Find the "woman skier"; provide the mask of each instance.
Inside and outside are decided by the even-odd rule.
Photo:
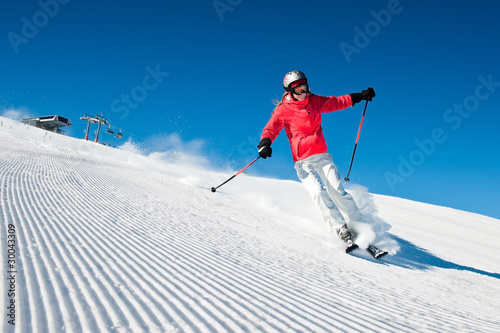
[[[334,232],[350,246],[353,242],[351,233],[348,227],[349,221],[360,221],[363,217],[351,195],[346,192],[342,186],[338,170],[327,150],[326,142],[322,132],[321,119],[321,114],[344,109],[363,100],[371,101],[375,94],[373,88],[369,88],[360,92],[337,97],[327,97],[311,94],[306,76],[302,71],[294,70],[286,74],[283,81],[285,92],[264,129],[258,147],[258,153],[263,158],[271,157],[272,153],[271,145],[280,132],[284,128],[290,143],[294,162],[298,177],[319,209],[325,224],[330,232]]]

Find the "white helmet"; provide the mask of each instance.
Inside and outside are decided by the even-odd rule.
[[[290,91],[291,89],[290,85],[294,82],[298,81],[299,80],[305,80],[306,84],[307,83],[307,79],[306,75],[302,72],[298,70],[295,70],[288,72],[285,76],[283,80],[283,86],[286,91]]]

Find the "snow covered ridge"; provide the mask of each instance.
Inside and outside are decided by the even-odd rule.
[[[327,234],[311,201],[299,182],[257,178],[243,174],[213,194],[210,189],[232,174],[210,171],[197,166],[166,163],[161,154],[146,156],[51,133],[0,117],[0,255],[2,259],[0,290],[1,332],[500,332],[498,310],[500,303],[500,220],[475,214],[391,197],[370,194],[358,186],[350,190],[371,223],[357,226],[366,241],[376,240],[377,244],[390,250],[391,255],[378,262],[361,252],[346,255],[341,242]]]

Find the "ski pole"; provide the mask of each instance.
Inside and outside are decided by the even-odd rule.
[[[361,120],[359,127],[359,128],[352,156],[348,173],[347,175],[344,179],[347,183],[350,179],[349,178],[349,175],[351,171],[355,155],[359,138],[363,122],[367,107],[368,103],[368,100],[367,100],[365,105]]]
[[[259,156],[256,158],[242,169],[236,173],[231,177],[221,184],[216,187],[212,187],[211,190],[212,192],[216,192],[217,188],[221,187],[222,186],[228,182],[230,181],[237,176],[254,163],[261,157]]]

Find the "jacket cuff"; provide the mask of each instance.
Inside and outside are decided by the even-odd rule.
[[[271,139],[266,137],[262,139],[257,147],[260,148],[264,146],[271,146],[272,142]]]
[[[356,105],[354,104],[358,103],[362,101],[362,93],[353,93],[349,94],[351,97],[352,101],[352,105]]]

